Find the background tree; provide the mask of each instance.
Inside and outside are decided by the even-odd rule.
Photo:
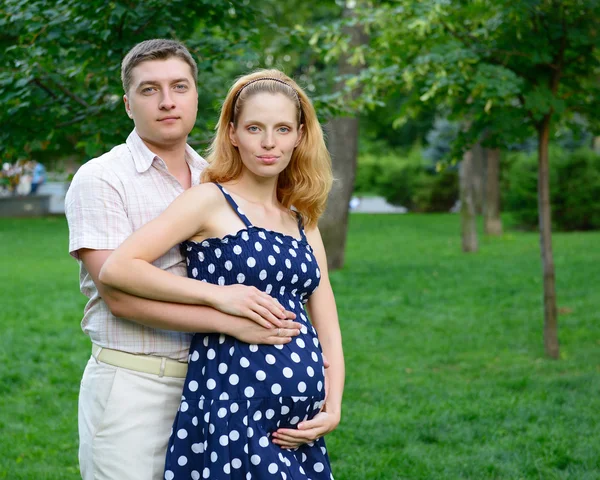
[[[552,132],[560,125],[573,119],[575,113],[586,120],[592,130],[598,132],[598,118],[593,109],[600,92],[597,79],[600,71],[598,20],[600,9],[598,0],[534,0],[521,2],[480,0],[473,2],[451,2],[436,0],[416,2],[406,1],[386,2],[359,11],[360,22],[372,33],[370,43],[359,52],[369,59],[369,67],[353,80],[360,88],[366,104],[375,96],[385,96],[392,90],[403,89],[408,99],[399,114],[397,123],[407,121],[432,102],[452,119],[470,119],[471,127],[459,134],[453,145],[452,157],[457,158],[488,131],[486,142],[494,147],[505,146],[524,140],[534,131],[538,140],[538,179],[539,226],[544,283],[544,341],[546,353],[556,359],[559,355],[554,266],[552,256],[548,169],[548,145]]]

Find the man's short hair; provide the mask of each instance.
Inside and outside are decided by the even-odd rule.
[[[122,62],[121,67],[121,79],[125,93],[127,94],[131,85],[132,76],[131,71],[142,62],[154,60],[165,60],[174,57],[181,59],[190,66],[195,86],[197,83],[198,71],[197,64],[186,47],[181,43],[173,40],[163,39],[150,39],[137,44],[127,53]]]

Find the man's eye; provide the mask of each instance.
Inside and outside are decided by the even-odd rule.
[[[156,89],[153,87],[147,87],[143,89],[142,89],[141,93],[146,94],[151,93]]]
[[[177,84],[175,88],[179,90],[187,90],[187,85],[183,84]]]

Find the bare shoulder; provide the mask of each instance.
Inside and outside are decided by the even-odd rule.
[[[185,191],[179,198],[185,198],[186,202],[190,202],[199,207],[206,208],[216,207],[222,203],[223,196],[218,187],[213,183],[203,183],[194,186]]]

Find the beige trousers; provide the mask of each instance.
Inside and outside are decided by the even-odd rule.
[[[163,377],[133,371],[98,362],[92,355],[85,369],[81,383],[79,402],[79,459],[82,478],[86,480],[162,480],[167,446],[173,421],[180,403],[184,378]]]

